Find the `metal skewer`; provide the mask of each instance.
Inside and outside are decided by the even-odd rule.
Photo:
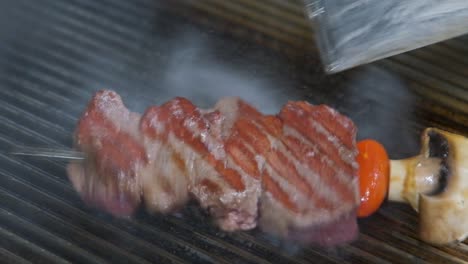
[[[81,152],[67,149],[51,148],[26,147],[26,146],[16,146],[6,153],[10,155],[25,156],[43,157],[54,158],[72,160],[82,160],[85,158],[83,153]]]

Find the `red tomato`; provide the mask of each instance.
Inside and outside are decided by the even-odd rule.
[[[358,217],[365,217],[369,216],[378,210],[387,195],[389,184],[390,162],[385,149],[381,144],[374,140],[367,139],[358,142],[357,146],[359,153],[357,157],[357,161],[359,165],[360,199],[360,205],[358,211]]]

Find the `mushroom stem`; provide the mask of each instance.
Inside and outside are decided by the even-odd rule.
[[[433,192],[438,186],[439,173],[441,166],[441,159],[437,158],[433,158],[425,157],[423,154],[406,159],[400,160],[391,160],[390,168],[389,199],[390,201],[399,202],[408,202],[417,212],[419,209],[419,194],[427,194]]]
[[[397,160],[391,160],[390,169],[389,195],[388,197],[390,201],[399,202],[404,202],[408,203],[418,212],[418,199],[417,195],[418,191],[416,191],[417,186],[416,184],[417,180],[415,178],[422,175],[415,175],[415,169],[414,169],[420,158],[419,155],[407,159]]]
[[[404,197],[405,184],[405,180],[407,176],[407,166],[408,160],[390,160],[390,179],[388,197],[389,201],[400,202],[406,202],[406,199]]]

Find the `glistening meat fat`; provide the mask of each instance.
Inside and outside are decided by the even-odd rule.
[[[104,90],[95,94],[81,118],[75,133],[75,147],[86,154],[84,162],[74,162],[68,165],[68,175],[73,185],[84,201],[116,216],[130,216],[143,201],[148,211],[155,213],[170,213],[184,206],[189,199],[194,198],[203,209],[207,210],[221,229],[227,231],[248,230],[259,226],[262,230],[286,238],[326,245],[332,245],[354,239],[357,235],[356,209],[359,204],[355,138],[356,129],[352,121],[329,107],[322,105],[316,106],[303,102],[288,102],[277,115],[264,115],[240,98],[232,97],[222,99],[211,109],[200,109],[184,98],[176,98],[162,105],[149,107],[143,115],[131,112],[125,107],[119,95],[112,91]]]

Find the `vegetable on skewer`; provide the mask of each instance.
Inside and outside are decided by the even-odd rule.
[[[432,244],[441,245],[464,240],[468,237],[468,207],[466,201],[468,197],[468,138],[435,128],[428,128],[422,133],[421,142],[422,147],[420,154],[403,160],[389,160],[384,148],[378,142],[371,140],[365,140],[358,142],[359,153],[357,159],[360,167],[359,171],[361,202],[358,212],[358,217],[366,217],[377,211],[388,193],[388,200],[394,202],[401,202],[408,203],[419,215],[419,228],[420,238],[424,241]]]
[[[374,140],[367,139],[359,142],[357,145],[359,153],[357,159],[359,167],[360,204],[357,215],[360,217],[365,217],[369,216],[379,209],[387,195],[389,182],[389,159],[385,149],[381,144]]]

